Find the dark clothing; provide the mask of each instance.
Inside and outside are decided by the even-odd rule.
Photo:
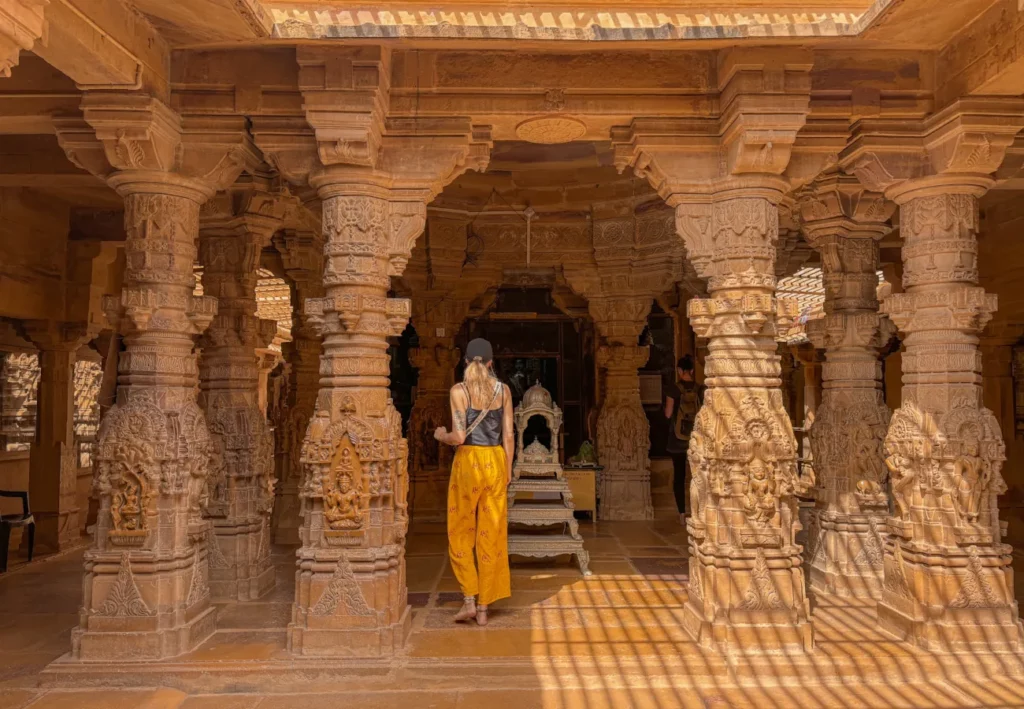
[[[666,445],[666,449],[671,455],[685,454],[689,444],[689,440],[697,413],[702,404],[703,394],[702,388],[691,381],[682,381],[677,384],[672,382],[666,386],[666,399],[672,399],[674,403]]]
[[[673,490],[678,510],[681,514],[686,512],[686,472],[688,447],[697,413],[703,402],[703,388],[690,381],[671,382],[665,387],[666,399],[672,399],[674,403],[666,444],[666,451],[671,455],[673,463]]]
[[[683,515],[686,511],[686,477],[687,455],[685,451],[682,454],[672,454],[673,470],[673,490],[677,506],[678,512]]]
[[[496,395],[490,405],[497,401],[501,400],[502,406],[496,409],[491,409],[484,411],[467,406],[466,415],[466,427],[469,432],[463,445],[476,446],[501,446],[503,442],[504,388],[499,384],[501,391],[495,390]],[[468,388],[463,384],[463,388],[468,401],[472,400]],[[481,414],[485,417],[474,427],[474,423]]]
[[[463,445],[476,446],[502,446],[502,439],[503,409],[493,409],[484,413],[479,410],[467,407],[467,428],[483,413],[484,418],[476,428],[470,432]]]

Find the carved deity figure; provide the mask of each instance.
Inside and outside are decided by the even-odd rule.
[[[335,469],[334,484],[329,487],[324,498],[325,516],[331,529],[348,529],[360,526],[361,518],[359,486],[355,484],[360,463],[350,443],[345,439],[339,451]]]
[[[359,506],[359,493],[352,488],[351,481],[348,476],[340,476],[338,486],[330,488],[324,499],[324,515],[331,530],[353,529],[359,526],[361,516]]]
[[[749,475],[743,504],[745,512],[758,526],[766,526],[774,516],[776,511],[777,484],[768,465],[759,458],[754,458],[749,463]]]
[[[913,482],[916,476],[916,472],[912,466],[911,461],[897,451],[885,458],[885,464],[888,469],[892,483],[892,494],[900,517],[905,520],[910,520],[910,508],[907,499],[907,489]]]
[[[131,474],[125,476],[124,486],[116,492],[112,499],[111,512],[114,529],[120,531],[135,531],[143,529],[143,520],[141,504],[141,484],[134,480]]]
[[[954,480],[957,487],[957,506],[962,520],[968,523],[977,523],[980,512],[982,494],[987,487],[991,478],[991,466],[980,456],[980,446],[977,440],[972,437],[964,441],[961,454],[955,459],[953,464]]]
[[[850,438],[852,444],[850,452],[855,463],[858,489],[873,492],[879,491],[885,475],[880,453],[884,430],[880,427],[873,427],[865,423],[853,427]],[[861,487],[861,482],[868,483]]]

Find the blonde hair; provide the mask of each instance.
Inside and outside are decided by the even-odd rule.
[[[463,382],[468,390],[470,397],[469,407],[475,408],[474,402],[483,407],[488,406],[493,397],[496,378],[491,369],[485,364],[481,358],[477,357],[467,364],[463,377]]]

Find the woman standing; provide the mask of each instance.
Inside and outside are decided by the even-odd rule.
[[[450,389],[453,429],[450,433],[440,426],[434,433],[436,440],[458,447],[452,466],[448,494],[447,522],[451,565],[464,595],[464,604],[454,618],[457,622],[475,619],[480,626],[487,625],[487,608],[492,602],[511,596],[507,546],[507,487],[511,480],[514,447],[513,410],[509,388],[495,378],[493,367],[493,351],[489,342],[478,338],[469,343],[466,354],[466,366],[463,381]]]

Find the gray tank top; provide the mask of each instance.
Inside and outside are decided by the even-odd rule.
[[[485,416],[476,427],[467,437],[463,445],[474,446],[485,446],[489,447],[502,445],[503,421],[503,404],[501,408],[484,411],[467,406],[467,430],[476,420],[478,416]],[[468,389],[463,383],[462,385],[467,397],[467,401],[471,401]],[[504,390],[502,390],[502,405],[504,402]]]

